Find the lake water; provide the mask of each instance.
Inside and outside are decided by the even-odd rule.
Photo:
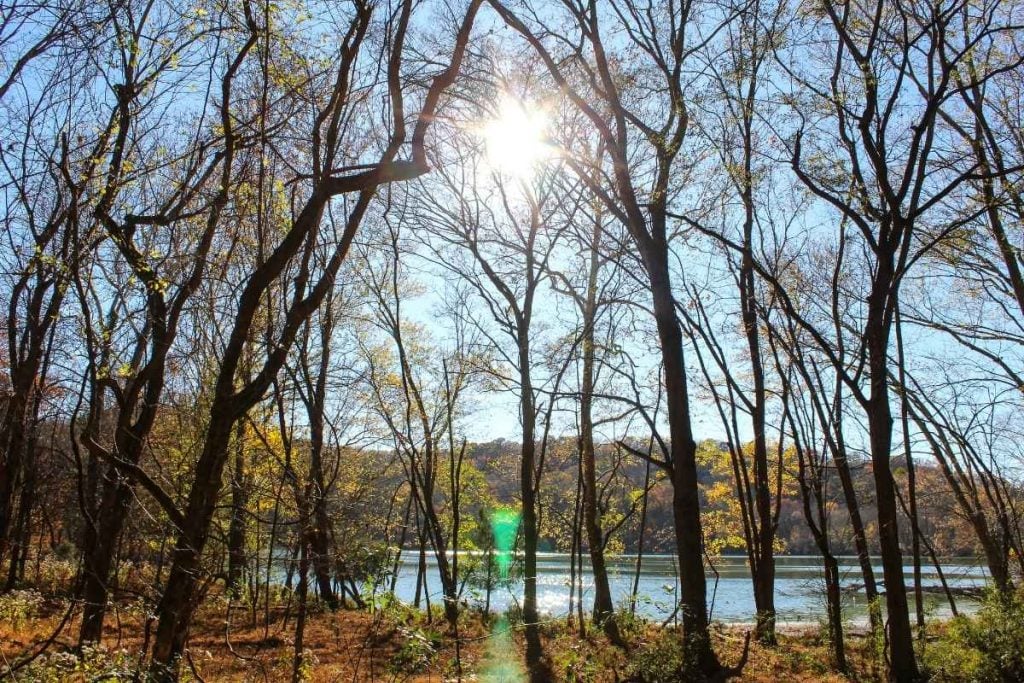
[[[824,583],[820,558],[811,556],[783,556],[777,558],[775,601],[779,623],[819,623],[825,615]],[[753,621],[755,611],[749,571],[744,557],[724,557],[716,560],[717,582],[714,572],[708,570],[708,599],[712,619],[732,623]],[[675,609],[677,584],[674,558],[670,555],[646,555],[643,560],[638,589],[637,614],[652,620],[668,619]],[[570,607],[570,560],[568,554],[540,553],[538,557],[538,605],[541,612],[550,617],[565,615]],[[844,591],[845,617],[854,623],[866,622],[867,606],[863,591],[856,588],[863,583],[856,557],[844,557],[839,560]],[[942,570],[950,587],[984,587],[988,574],[982,563],[971,558],[955,558],[943,562]],[[621,556],[608,561],[612,595],[616,606],[625,605],[632,593],[636,557]],[[418,558],[416,551],[406,550],[400,561],[395,593],[399,600],[409,603],[414,601]],[[934,566],[924,565],[922,585],[937,590],[925,594],[927,614],[940,618],[949,617],[950,611]],[[522,600],[523,581],[514,578],[491,591],[491,611],[501,612]],[[441,604],[441,593],[435,558],[427,552],[428,586],[432,603]],[[462,598],[471,605],[483,607],[485,597],[483,588],[467,582]],[[593,585],[589,564],[585,563],[583,577],[583,607],[589,611],[593,598]],[[956,602],[961,611],[971,611],[973,602],[960,597]],[[907,584],[912,582],[912,566],[904,568]],[[881,565],[875,565],[876,579],[881,582]],[[468,557],[459,562],[472,563]]]

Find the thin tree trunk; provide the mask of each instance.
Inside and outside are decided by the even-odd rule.
[[[417,512],[417,535],[418,543],[417,566],[417,575],[414,602],[414,607],[419,609],[421,604],[421,599],[426,577],[426,553],[425,546],[426,542],[421,528],[421,524],[419,515]]]
[[[109,477],[119,477],[111,467],[104,482],[104,492],[97,516],[98,529],[85,553],[83,582],[80,594],[83,604],[82,625],[79,634],[79,645],[101,640],[109,596],[109,583],[116,555],[116,548],[126,521],[133,494],[130,488],[119,478],[113,480]]]
[[[522,434],[520,478],[520,488],[522,503],[522,528],[524,544],[524,585],[523,616],[526,640],[526,663],[531,682],[540,683],[546,676],[542,666],[542,647],[539,628],[539,617],[537,607],[537,554],[538,534],[536,488],[534,479],[536,464],[535,417],[532,383],[529,369],[531,362],[526,332],[523,328],[519,349]]]
[[[755,562],[751,566],[757,621],[755,634],[760,643],[772,645],[776,643],[775,625],[776,613],[774,600],[775,584],[775,564],[774,547],[777,522],[773,509],[768,460],[766,403],[767,397],[764,365],[762,357],[753,252],[756,211],[754,195],[754,122],[758,105],[759,66],[763,55],[753,53],[750,57],[751,68],[747,76],[746,91],[739,99],[742,105],[739,126],[742,142],[742,174],[733,174],[744,208],[742,251],[739,272],[739,289],[742,318],[753,385],[753,393],[750,412],[754,446],[754,503],[752,512],[756,510],[756,534],[753,551]],[[754,4],[751,24],[760,26],[759,5]],[[754,42],[755,46],[763,42],[770,46],[773,40],[770,35]],[[752,513],[748,523],[755,521]]]
[[[907,511],[911,525],[912,543],[913,581],[916,622],[919,639],[925,638],[925,621],[922,579],[921,546],[916,485],[916,475],[910,435],[910,426],[906,379],[905,374],[906,366],[899,304],[895,310],[895,321],[900,402],[900,415],[904,454],[906,462],[909,505]]]
[[[338,609],[339,603],[331,582],[331,565],[330,538],[331,522],[327,509],[327,484],[324,473],[323,460],[325,445],[324,431],[327,394],[327,380],[329,372],[334,324],[334,298],[330,293],[326,299],[321,321],[320,352],[319,363],[310,401],[307,406],[310,424],[310,449],[309,480],[305,494],[312,513],[312,527],[309,534],[309,547],[311,562],[318,586],[320,597],[332,611]]]
[[[632,587],[630,603],[630,614],[635,616],[639,590],[639,585],[642,568],[646,530],[650,486],[651,464],[648,459],[645,464],[645,476],[638,534],[634,576]]]
[[[581,539],[582,493],[583,483],[582,466],[583,468],[582,458],[578,461],[577,478],[573,503],[573,510],[570,547],[569,598],[568,610],[566,616],[567,626],[571,629],[576,618],[576,606],[577,573],[582,571],[582,567],[577,564],[580,555]],[[585,626],[582,622],[582,608],[580,614],[580,624],[577,632],[582,638]],[[579,601],[582,602],[582,593],[579,597]]]
[[[845,674],[849,670],[846,658],[844,639],[844,629],[842,621],[841,600],[841,587],[837,559],[826,549],[823,553],[823,562],[825,574],[829,629],[837,671]]]
[[[835,427],[836,432],[834,440],[830,439],[834,464],[839,478],[853,533],[855,549],[860,567],[869,609],[869,618],[872,630],[878,633],[882,627],[878,590],[871,558],[865,526],[861,515],[859,502],[854,487],[841,425],[837,420]],[[836,411],[842,411],[837,403]],[[837,396],[837,402],[841,398]]]
[[[231,516],[228,535],[228,568],[226,586],[229,597],[238,598],[242,593],[242,582],[246,564],[245,545],[245,520],[247,501],[245,486],[245,431],[244,422],[239,421],[236,428],[236,437],[234,467],[231,474]]]
[[[581,391],[580,400],[580,456],[582,460],[583,518],[594,582],[594,601],[592,617],[595,625],[603,629],[611,642],[621,646],[623,642],[614,617],[614,611],[604,553],[605,540],[601,524],[601,513],[599,509],[596,471],[593,416],[593,400],[595,376],[595,328],[597,313],[598,279],[602,233],[601,218],[599,213],[595,218],[590,248],[587,289],[583,310]]]
[[[7,580],[4,588],[4,592],[12,590],[24,579],[24,569],[29,549],[31,537],[31,512],[35,497],[35,464],[30,460],[27,464],[22,490],[18,498],[18,512],[15,518],[15,523],[11,531],[11,546]],[[30,445],[28,450],[31,454],[33,446]]]
[[[921,539],[929,553],[929,555],[935,568],[942,587],[946,596],[951,609],[951,614],[955,617],[959,615],[958,609],[956,603],[955,598],[949,586],[937,555],[933,547],[926,537],[922,536]]]
[[[489,620],[490,610],[491,595],[493,583],[494,545],[492,541],[487,550],[487,569],[485,593],[484,618]]]
[[[413,503],[411,492],[408,498],[402,526],[402,531],[397,546],[397,550],[393,564],[389,589],[389,594],[394,595],[396,588],[401,559],[407,537],[409,526],[409,519],[412,511]]]
[[[297,601],[297,614],[294,638],[292,677],[292,683],[298,683],[303,680],[304,658],[304,636],[307,612],[308,577],[309,571],[309,560],[306,542],[302,541],[299,562],[299,581],[296,593]]]
[[[26,444],[26,398],[15,391],[9,399],[5,419],[6,424],[4,433],[0,435],[0,443],[3,447],[3,453],[0,459],[0,563],[9,556],[12,520],[15,515],[15,503],[18,489],[21,483]]]

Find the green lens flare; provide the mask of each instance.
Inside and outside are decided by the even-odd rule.
[[[527,679],[525,670],[516,653],[516,646],[511,634],[508,620],[502,615],[494,625],[484,657],[483,665],[480,674],[480,682],[485,683],[524,683]]]
[[[508,619],[502,615],[494,625],[484,656],[480,679],[484,683],[524,683],[527,679],[526,673],[516,654],[517,648],[511,634]],[[491,513],[490,520],[496,554],[495,560],[502,581],[507,580],[516,538],[521,518],[519,511],[508,508],[498,508]]]
[[[496,559],[501,579],[507,579],[511,560],[511,551],[514,545],[521,517],[520,513],[514,510],[506,508],[498,508],[491,514],[491,526],[497,554]]]

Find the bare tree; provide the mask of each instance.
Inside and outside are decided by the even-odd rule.
[[[539,375],[537,316],[541,286],[550,279],[547,267],[565,223],[559,212],[552,169],[543,172],[530,182],[502,176],[500,168],[489,173],[481,151],[463,143],[443,148],[437,183],[423,186],[435,199],[431,202],[420,202],[415,209],[415,221],[430,235],[437,259],[464,282],[486,313],[481,316],[467,310],[468,323],[479,330],[490,347],[497,353],[500,363],[490,374],[517,394],[521,433],[520,488],[524,550],[524,587],[523,612],[527,642],[526,661],[532,680],[543,680],[549,675],[542,660],[537,599],[538,490],[543,466],[549,421],[543,415],[544,382]],[[486,104],[477,104],[474,111],[488,111]]]
[[[23,539],[28,533],[26,517],[36,498],[30,486],[40,406],[45,399],[55,334],[61,322],[61,314],[71,275],[66,265],[74,260],[76,244],[73,238],[81,207],[81,186],[71,180],[72,155],[66,136],[60,136],[51,150],[32,150],[30,137],[16,153],[26,156],[41,153],[39,170],[23,165],[18,173],[11,167],[8,153],[2,159],[11,190],[4,219],[12,248],[4,270],[11,275],[3,285],[9,302],[4,316],[8,381],[0,406],[0,526],[0,561],[8,558],[10,569],[4,590],[11,589],[18,575],[19,559],[26,551]]]
[[[700,671],[715,675],[722,669],[711,647],[708,625],[696,456],[682,332],[673,289],[671,216],[673,203],[686,182],[681,154],[689,140],[691,113],[688,91],[698,78],[694,57],[717,37],[722,27],[733,19],[731,9],[690,2],[649,7],[627,0],[606,5],[568,0],[559,6],[561,24],[555,29],[555,18],[524,13],[495,0],[491,4],[499,14],[535,51],[570,104],[584,114],[596,130],[608,155],[608,168],[593,167],[593,160],[575,156],[573,141],[566,141],[568,163],[628,230],[646,272],[659,340],[671,444],[664,463],[673,480],[673,511],[681,579],[681,606],[684,630]],[[613,31],[625,48],[606,42]],[[631,83],[644,84],[637,91],[629,87]]]
[[[936,148],[943,135],[939,110],[971,84],[953,78],[975,47],[1011,29],[1004,15],[978,33],[955,39],[952,34],[963,12],[970,12],[968,3],[952,2],[936,6],[913,2],[877,3],[862,6],[821,4],[820,14],[807,19],[814,30],[824,31],[834,42],[818,73],[807,78],[799,67],[794,75],[811,92],[811,98],[825,108],[825,118],[806,115],[792,140],[792,169],[812,192],[848,220],[863,240],[871,268],[866,291],[866,310],[860,333],[868,378],[866,391],[855,376],[842,377],[867,416],[889,625],[890,675],[895,680],[912,681],[919,676],[912,646],[898,532],[896,498],[890,463],[893,423],[889,378],[891,333],[902,277],[931,245],[919,241],[922,224],[977,170],[973,165],[962,171],[947,172],[948,160],[938,163]],[[994,70],[975,71],[967,80],[981,84],[993,76]],[[824,148],[843,153],[842,173],[835,173],[835,162]]]
[[[400,229],[393,221],[386,219],[382,244],[375,245],[382,254],[376,259],[367,258],[366,266],[359,270],[374,313],[370,320],[390,338],[395,362],[383,363],[374,347],[366,351],[367,378],[376,413],[386,426],[395,450],[401,457],[409,486],[411,499],[422,521],[422,527],[433,548],[442,586],[445,616],[452,631],[457,634],[460,585],[458,570],[458,539],[460,520],[461,469],[466,447],[465,441],[456,446],[455,418],[461,412],[462,394],[468,390],[472,363],[465,338],[456,324],[452,350],[441,353],[441,362],[436,359],[439,349],[418,333],[403,311],[410,279],[408,269],[401,264],[412,255],[405,249]],[[447,508],[452,522],[448,525],[441,514]],[[447,490],[443,485],[445,473],[449,477]],[[426,564],[421,554],[421,568]],[[449,471],[443,469],[446,459]]]
[[[711,315],[696,292],[694,321],[684,308],[679,313],[688,320],[690,337],[701,337],[709,346],[714,363],[727,382],[728,419],[718,390],[712,390],[727,432],[731,434],[731,452],[744,523],[744,531],[757,611],[757,636],[763,643],[775,644],[775,543],[781,491],[770,473],[768,455],[768,383],[762,338],[758,283],[754,268],[755,251],[776,248],[782,231],[768,211],[777,211],[773,195],[780,180],[763,144],[778,119],[778,108],[769,98],[774,53],[786,30],[786,4],[756,1],[741,6],[736,20],[725,27],[724,53],[710,55],[709,69],[714,76],[716,95],[705,107],[701,128],[717,154],[716,166],[724,170],[728,182],[721,198],[722,233],[729,233],[733,222],[739,225],[737,240],[743,251],[733,254],[726,250],[727,265],[738,292],[750,386],[741,387],[724,346],[715,338]],[[748,464],[736,424],[736,402],[749,417],[753,435],[752,461]],[[783,201],[784,210],[794,208]]]
[[[138,285],[145,312],[123,363],[111,368],[118,355],[99,363],[105,340],[91,339],[90,410],[80,438],[92,457],[107,464],[98,502],[86,528],[84,580],[81,593],[85,608],[80,642],[100,640],[116,550],[134,494],[133,483],[140,483],[166,508],[173,503],[169,495],[138,468],[161,403],[169,359],[187,303],[199,287],[235,179],[235,157],[245,138],[234,133],[232,98],[233,81],[257,38],[253,23],[233,27],[246,37],[236,53],[223,57],[229,62],[222,76],[218,102],[203,103],[203,107],[219,107],[223,135],[187,137],[175,157],[156,162],[179,166],[183,171],[174,183],[152,188],[154,200],[120,216],[116,208],[132,194],[131,180],[144,150],[161,142],[136,137],[139,123],[164,112],[143,99],[143,92],[165,76],[173,60],[192,58],[198,36],[182,20],[128,5],[114,12],[112,23],[115,35],[118,84],[113,90],[109,148],[101,150],[109,162],[93,212],[106,237]],[[107,393],[114,397],[115,433],[109,445],[102,444],[100,420],[104,419]],[[155,29],[178,38],[161,43],[148,42],[144,36]],[[89,306],[91,283],[79,282],[78,291],[83,307]],[[183,253],[195,258],[186,268],[180,265]],[[146,52],[129,50],[130,45],[147,43]],[[174,101],[170,97],[156,105],[165,109]]]
[[[216,504],[233,424],[261,399],[282,366],[300,328],[326,296],[380,185],[410,179],[428,171],[423,145],[425,136],[442,94],[456,76],[478,5],[475,1],[461,19],[450,62],[429,84],[411,139],[413,157],[408,162],[397,159],[407,140],[402,64],[403,50],[413,11],[411,1],[399,6],[388,33],[391,41],[384,69],[391,116],[383,150],[371,164],[346,164],[350,116],[362,113],[362,101],[350,97],[365,59],[373,52],[371,30],[375,7],[359,2],[345,25],[333,73],[311,75],[301,86],[314,95],[313,125],[306,137],[313,143],[299,179],[305,187],[302,195],[294,195],[295,208],[277,244],[252,271],[237,299],[238,306],[220,361],[209,412],[208,426],[185,511],[180,514],[180,532],[165,590],[158,609],[159,621],[153,647],[151,676],[158,680],[174,680],[190,624],[201,557]],[[280,331],[250,381],[236,388],[236,377],[241,355],[266,290],[287,271],[293,274],[291,290],[286,296]],[[336,242],[326,261],[317,265],[312,259],[323,239],[319,227],[334,198],[349,194],[353,195]],[[266,35],[269,27],[256,25]]]

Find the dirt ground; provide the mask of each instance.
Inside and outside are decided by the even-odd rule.
[[[439,617],[429,622],[424,614],[400,608],[373,614],[362,610],[311,614],[306,625],[303,675],[310,681],[514,681],[522,673],[522,631],[476,615],[465,614],[456,639]],[[282,681],[291,679],[294,653],[295,615],[284,606],[255,612],[214,599],[199,610],[189,638],[188,656],[182,668],[184,681]],[[73,652],[80,616],[59,601],[45,601],[31,614],[0,619],[0,654],[6,667],[52,639],[44,657],[14,675],[14,680],[93,680],[106,673],[108,681],[128,678],[139,665],[138,657],[154,624],[133,605],[122,605],[108,618],[101,650],[89,653],[74,671],[43,666]],[[627,681],[637,656],[659,657],[658,643],[667,637],[654,626],[633,627],[626,650],[614,647],[598,632],[580,636],[573,625],[561,619],[543,625],[546,658],[553,681]],[[830,670],[830,652],[813,628],[783,631],[775,648],[751,644],[741,680],[754,682],[874,680],[879,672],[871,664],[866,637],[850,635],[847,642],[853,675],[848,679]],[[726,666],[740,661],[745,641],[745,628],[715,626],[715,649]]]

